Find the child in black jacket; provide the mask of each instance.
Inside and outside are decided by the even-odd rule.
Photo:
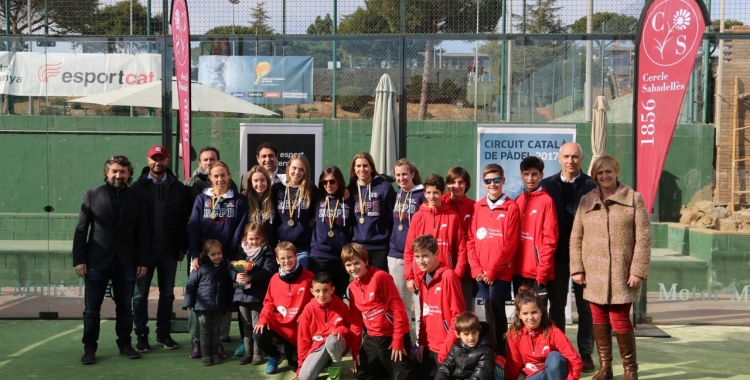
[[[460,339],[454,343],[447,357],[440,366],[435,380],[469,379],[474,380],[495,380],[495,357],[490,326],[485,322],[480,322],[477,316],[472,312],[462,312],[456,319],[455,326],[455,336]]]
[[[218,355],[220,340],[220,335],[223,317],[229,308],[233,289],[228,261],[224,259],[223,248],[220,242],[214,239],[209,239],[204,244],[200,255],[201,265],[199,270],[191,272],[186,288],[183,309],[195,311],[199,318],[201,350],[203,359],[203,365],[209,366],[213,364],[220,364],[221,360]]]

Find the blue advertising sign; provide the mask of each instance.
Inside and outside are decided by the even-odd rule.
[[[313,58],[305,56],[288,56],[284,57],[268,56],[217,56],[207,55],[199,58],[198,82],[213,88],[254,103],[263,104],[307,104],[312,103],[313,80]]]
[[[545,162],[544,178],[561,171],[558,155],[560,147],[567,142],[575,141],[576,131],[575,125],[525,124],[521,127],[519,124],[479,124],[478,129],[478,146],[476,199],[478,200],[488,195],[482,183],[482,170],[487,164],[494,163],[499,164],[504,170],[505,184],[502,191],[513,199],[523,192],[524,186],[520,173],[520,162],[527,156],[537,156]]]

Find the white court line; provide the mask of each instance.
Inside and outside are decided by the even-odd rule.
[[[30,345],[24,348],[9,356],[10,357],[17,357],[22,355],[38,347],[55,339],[59,338],[77,331],[83,329],[83,325],[79,326],[79,327],[57,334],[39,342]],[[1,363],[0,362],[0,366],[5,364],[8,361]],[[101,323],[105,323],[107,321],[102,319]]]
[[[9,362],[11,361],[9,360],[7,360],[3,362],[0,362],[0,368],[1,370],[3,366]]]

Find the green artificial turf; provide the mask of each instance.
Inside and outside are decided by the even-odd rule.
[[[287,370],[285,360],[281,366],[282,373],[274,375],[264,375],[265,365],[252,365],[238,366],[236,357],[231,357],[220,365],[203,367],[200,360],[192,360],[188,358],[190,340],[188,334],[173,334],[173,338],[181,345],[178,350],[166,350],[155,345],[152,334],[152,352],[143,354],[141,359],[129,360],[119,356],[115,342],[114,320],[103,321],[96,364],[84,366],[80,364],[82,321],[0,320],[0,331],[2,335],[0,347],[0,379],[149,379],[236,379],[240,378],[286,380],[292,379],[295,375]],[[639,379],[681,380],[700,379],[750,379],[750,371],[746,364],[750,354],[746,340],[750,332],[750,327],[680,326],[659,326],[673,338],[638,338],[637,342],[640,367]],[[227,353],[233,352],[238,342],[238,332],[234,323],[231,343],[226,344]],[[349,380],[355,378],[350,370],[351,358],[346,356],[342,378]],[[618,352],[614,347],[615,365],[615,379],[619,379],[622,373]],[[575,326],[569,326],[566,333],[575,342]],[[585,374],[583,378],[588,379],[592,374]]]

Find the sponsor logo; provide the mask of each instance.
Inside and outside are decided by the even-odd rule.
[[[282,95],[283,98],[301,99],[305,99],[308,97],[307,94],[307,93],[287,92],[283,92]]]
[[[532,210],[530,214],[529,213],[530,216],[536,214],[537,212],[537,210]]]
[[[281,96],[279,92],[265,92],[264,95],[264,97],[269,98],[280,98]]]
[[[230,92],[231,96],[236,97],[245,97],[246,95],[246,93],[244,92]]]
[[[496,219],[496,220],[500,220],[500,219],[505,217],[505,215],[506,214],[503,213],[499,214],[497,218]]]
[[[287,314],[287,309],[283,306],[279,305],[278,307],[277,305],[277,311],[285,318]]]
[[[48,83],[50,79],[60,74],[61,69],[63,62],[57,63],[51,63],[45,64],[40,66],[38,70],[38,78],[40,82],[44,83]]]
[[[481,240],[485,238],[487,235],[487,230],[483,227],[482,227],[477,230],[475,235],[477,239]]]
[[[663,1],[659,4],[652,7],[645,21],[646,27],[652,40],[644,40],[643,44],[646,55],[651,62],[660,66],[671,66],[677,64],[688,56],[688,52],[692,52],[695,44],[699,43],[702,31],[698,28],[701,12],[692,1],[679,0],[675,1]]]
[[[434,291],[434,294],[438,294],[437,293],[442,290],[441,287],[436,287]]]
[[[305,291],[305,288],[304,287],[300,287],[297,292],[297,294],[300,294]]]
[[[334,326],[335,325],[342,321],[342,318],[341,317],[337,318],[334,322]]]
[[[247,97],[255,97],[262,98],[264,96],[263,92],[247,92]]]
[[[372,300],[374,295],[374,292],[370,292],[369,295],[369,300]]]
[[[544,346],[542,350],[542,355],[544,355],[546,351],[550,351],[550,347],[548,346]]]
[[[441,230],[448,227],[448,225],[446,224],[441,224],[440,228],[438,229]]]
[[[471,217],[471,215],[470,214],[466,214],[464,218],[464,220],[472,218]]]
[[[323,341],[323,337],[320,335],[316,335],[312,337],[313,340],[317,342]]]

